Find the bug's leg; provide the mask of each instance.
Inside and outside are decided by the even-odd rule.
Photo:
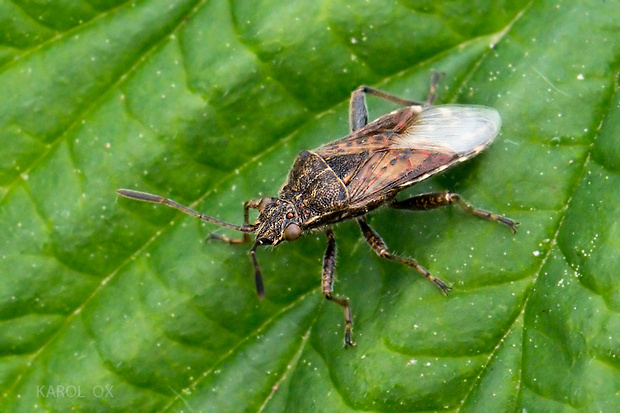
[[[244,233],[242,238],[230,238],[224,235],[213,233],[208,238],[225,242],[231,244],[238,244],[249,243],[251,239],[249,233]],[[261,200],[254,199],[249,201],[245,202],[244,207],[244,225],[249,227],[249,209],[258,209]]]
[[[478,217],[489,220],[498,222],[508,227],[515,234],[518,223],[513,220],[488,211],[476,208],[461,198],[458,194],[447,191],[443,192],[424,194],[415,196],[402,201],[391,201],[390,206],[397,209],[422,210],[427,210],[449,205],[456,203],[467,212]]]
[[[351,93],[349,112],[349,117],[350,131],[353,132],[365,126],[368,122],[368,111],[365,94],[368,87],[366,86],[361,86]]]
[[[264,287],[262,277],[262,273],[256,257],[256,248],[261,245],[259,240],[254,242],[254,243],[249,253],[251,258],[255,273],[255,283],[257,294],[260,300],[264,298]]]
[[[344,339],[345,347],[356,345],[351,339],[352,323],[351,313],[348,299],[339,297],[333,295],[333,286],[336,255],[336,246],[332,229],[327,229],[326,233],[328,241],[328,243],[323,262],[322,285],[322,291],[325,297],[343,307],[345,315],[345,335]]]
[[[366,94],[370,94],[391,102],[395,103],[401,106],[425,106],[425,102],[420,102],[399,97],[368,86],[360,86],[354,91],[352,93],[350,101],[349,116],[350,130],[353,132],[365,126],[368,122],[368,111],[366,103]]]
[[[431,106],[433,105],[437,95],[437,87],[442,76],[442,73],[437,72],[433,72],[431,78],[429,94],[426,101],[426,106]]]
[[[439,287],[446,296],[451,289],[451,288],[442,281],[434,276],[414,259],[402,257],[395,255],[388,250],[386,245],[377,232],[376,232],[369,226],[364,217],[358,219],[359,225],[366,240],[373,250],[381,257],[397,262],[401,263],[416,269],[420,273]]]
[[[365,95],[370,94],[402,106],[432,106],[437,96],[437,86],[442,75],[440,72],[433,72],[431,77],[430,90],[426,102],[421,102],[402,98],[380,90],[364,85],[359,87],[352,93],[350,101],[349,116],[350,130],[353,132],[365,126],[368,122],[368,112]]]

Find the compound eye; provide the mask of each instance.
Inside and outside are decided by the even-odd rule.
[[[259,213],[262,213],[266,207],[268,205],[273,202],[273,199],[270,197],[266,197],[262,198],[258,206]]]
[[[284,231],[284,236],[285,240],[289,241],[293,241],[299,238],[301,234],[302,231],[300,227],[296,224],[292,223],[287,226]]]

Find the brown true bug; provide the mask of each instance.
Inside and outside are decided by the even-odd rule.
[[[434,74],[428,99],[423,103],[400,98],[367,86],[361,86],[352,93],[349,114],[351,134],[311,151],[303,151],[297,157],[286,181],[277,198],[266,197],[247,201],[244,205],[244,225],[235,225],[204,215],[164,197],[126,189],[118,189],[118,194],[136,200],[165,204],[206,221],[242,232],[243,238],[233,239],[218,234],[211,237],[233,244],[250,242],[250,233],[255,233],[255,240],[249,252],[254,268],[256,289],[260,298],[264,296],[262,277],[255,251],[259,245],[277,245],[284,241],[293,241],[312,230],[321,228],[327,235],[327,248],[323,259],[322,290],[325,297],[343,307],[345,314],[345,347],[356,345],[351,339],[352,318],[348,299],[333,295],[333,276],[335,268],[336,247],[332,225],[346,219],[356,219],[367,242],[379,256],[413,267],[447,294],[451,288],[433,275],[413,259],[399,256],[391,253],[381,238],[368,224],[364,215],[384,204],[396,209],[427,210],[456,203],[469,213],[504,224],[514,233],[518,224],[512,220],[471,206],[457,194],[448,191],[418,195],[401,201],[394,199],[400,191],[435,174],[476,155],[490,145],[500,131],[501,119],[496,110],[484,106],[446,105],[433,106],[438,76]],[[403,106],[369,124],[365,94],[371,94]],[[258,219],[251,225],[249,218],[249,209],[258,209]]]

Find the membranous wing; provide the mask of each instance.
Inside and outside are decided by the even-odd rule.
[[[320,147],[314,151],[324,159],[346,186],[349,198],[349,205],[362,204],[373,200],[384,194],[398,191],[477,154],[489,145],[498,134],[501,126],[501,118],[495,109],[482,106],[443,105],[424,108],[414,106],[406,107],[384,116],[343,138]]]

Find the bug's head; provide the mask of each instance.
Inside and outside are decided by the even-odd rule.
[[[284,241],[293,241],[297,239],[301,236],[302,232],[300,220],[297,212],[294,206],[291,202],[276,198],[270,198],[266,197],[261,200],[258,208],[259,210],[258,225],[256,229],[256,239],[258,244],[267,245],[276,245]]]

